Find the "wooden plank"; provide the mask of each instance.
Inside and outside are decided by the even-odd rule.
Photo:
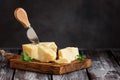
[[[81,69],[83,70],[80,70],[72,72],[66,74],[60,75],[53,75],[53,80],[89,80],[86,69]],[[83,54],[85,53],[81,52],[83,49],[78,50],[80,51],[81,54]],[[84,50],[86,50],[85,48]]]
[[[12,80],[12,78],[14,70],[9,68],[9,66],[5,60],[1,58],[3,57],[0,56],[0,80]]]
[[[16,80],[51,80],[51,75],[49,74],[41,74],[36,72],[32,72],[23,70],[20,70],[16,69],[15,72],[13,79]],[[15,49],[18,51],[16,51],[19,55],[21,53],[21,49]],[[12,50],[11,51],[12,53]]]
[[[92,67],[88,68],[87,71],[88,69],[88,74],[91,80],[120,80],[120,67],[116,62],[110,52],[111,51],[85,51],[86,55],[92,59]]]
[[[53,75],[53,80],[89,80],[87,74],[86,69],[82,69],[84,70],[80,70],[69,73],[61,75]]]
[[[27,71],[21,70],[19,70],[17,69],[14,76],[14,80],[51,80],[51,75],[49,74],[42,74],[34,72]]]
[[[112,53],[115,58],[115,59],[118,63],[120,66],[120,49],[115,49],[111,50]]]
[[[0,80],[12,80],[13,75],[14,71],[14,69],[10,69],[10,68],[7,62],[4,57],[2,57],[1,53],[0,55]],[[4,49],[5,51],[10,52],[12,51],[13,53],[17,52],[13,50],[15,49]],[[1,49],[0,48],[0,50],[1,50]],[[2,48],[2,50],[3,50],[3,49]]]

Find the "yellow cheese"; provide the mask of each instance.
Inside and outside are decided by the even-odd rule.
[[[66,63],[70,63],[71,61],[67,59],[63,58],[61,58],[59,59],[54,61],[54,62],[59,64]]]
[[[22,45],[23,51],[23,52],[27,52],[30,57],[40,61],[43,62],[47,62],[54,61],[56,58],[57,47],[55,43],[53,42],[39,42],[41,43],[34,45],[36,44],[24,44]]]
[[[77,47],[67,47],[63,49],[60,49],[58,52],[58,60],[56,60],[57,54],[57,44],[56,46],[55,42],[41,42],[38,44],[24,44],[22,45],[23,51],[23,52],[27,52],[29,56],[29,57],[33,58],[42,62],[48,62],[53,61],[57,63],[61,63],[59,64],[64,63],[69,63],[74,60],[75,60],[77,55],[79,55],[79,52]]]
[[[29,56],[30,57],[36,59],[38,59],[38,49],[37,45],[33,44],[24,44],[23,46],[22,44],[23,52],[27,52]]]
[[[58,58],[61,59],[61,58],[64,59],[68,60],[68,62],[70,62],[76,59],[76,56],[79,55],[79,51],[77,47],[67,47],[63,49],[60,49],[58,52]],[[63,61],[63,63],[64,63],[64,62]]]
[[[39,55],[38,53],[39,57],[39,60],[43,62],[48,62],[56,60],[57,53],[56,53],[57,51],[57,47],[55,43],[53,42],[48,42],[44,43],[46,42],[41,42],[40,44],[39,42],[38,51]]]
[[[51,49],[56,52],[57,52],[57,44],[56,46],[55,42],[40,42],[39,45],[40,47],[40,45]]]

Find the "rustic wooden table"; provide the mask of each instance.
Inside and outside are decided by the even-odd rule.
[[[120,49],[95,49],[91,50],[87,49],[80,49],[80,51],[81,53],[86,55],[87,57],[92,59],[92,66],[90,68],[86,69],[84,69],[80,70],[65,74],[61,75],[44,74],[34,72],[26,71],[15,69],[11,69],[10,70],[9,65],[2,57],[1,55],[0,58],[0,80],[120,80]],[[4,50],[8,52],[17,53],[21,53],[21,50],[19,49],[9,49],[11,48],[7,49],[5,48]]]

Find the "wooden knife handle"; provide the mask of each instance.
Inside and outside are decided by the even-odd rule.
[[[30,23],[28,19],[28,17],[26,11],[22,8],[18,8],[14,11],[14,15],[17,20],[25,27],[23,28],[29,28],[30,27]]]

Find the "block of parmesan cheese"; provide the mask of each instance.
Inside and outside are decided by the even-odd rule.
[[[56,46],[55,42],[40,42],[39,45],[40,47],[40,45],[46,47],[50,48],[51,49],[56,52],[57,52],[57,44]]]
[[[79,55],[79,51],[77,47],[67,47],[63,49],[60,49],[58,52],[58,61],[55,62],[59,63],[69,63],[74,60],[75,60],[77,55]]]
[[[54,61],[56,58],[57,52],[56,54],[57,50],[57,47],[55,43],[53,42],[41,42],[38,44],[24,44],[22,45],[23,51],[23,52],[27,52],[30,57],[40,61],[43,62],[47,62]]]
[[[39,58],[38,59],[42,62],[46,62],[55,61],[57,56],[57,55],[56,51],[57,53],[57,47],[55,43],[53,42],[41,42],[40,44],[39,42],[38,50],[38,54]]]
[[[30,57],[36,59],[38,59],[38,46],[34,44],[23,44],[22,46],[23,52],[27,52],[29,56]]]

